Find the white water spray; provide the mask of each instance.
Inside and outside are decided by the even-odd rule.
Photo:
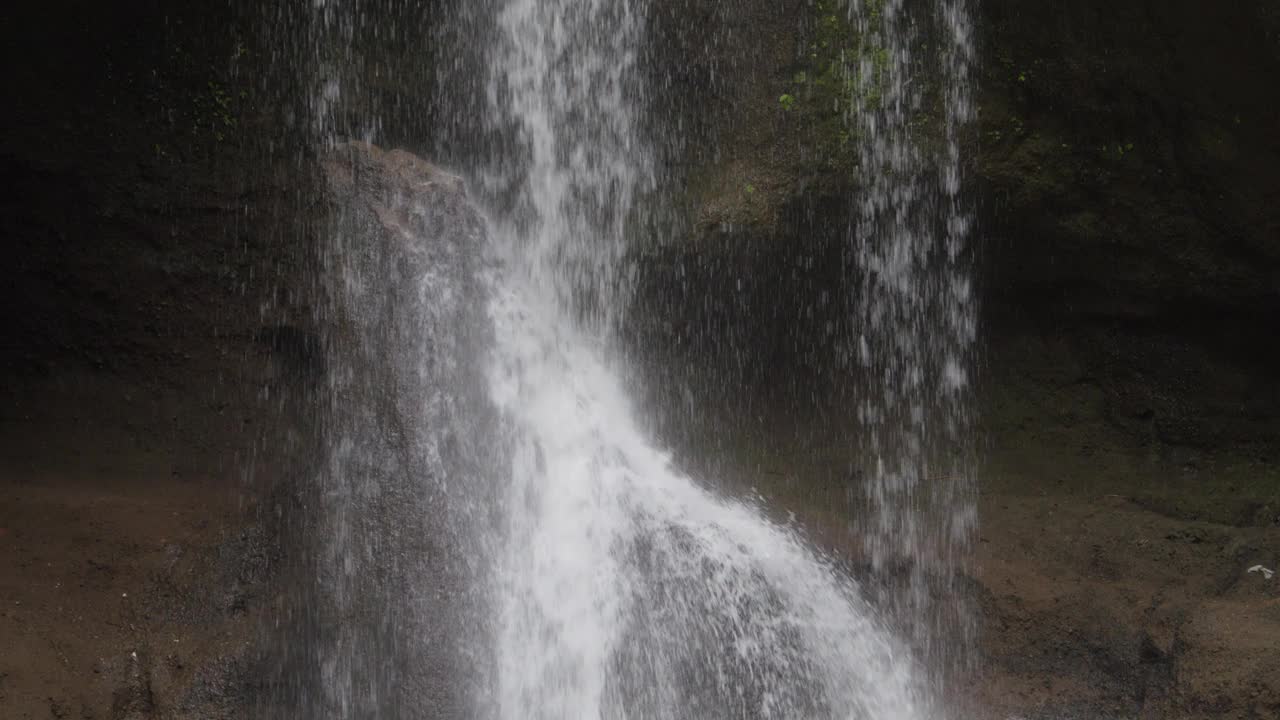
[[[319,686],[298,717],[420,716],[442,695],[457,703],[443,715],[510,719],[719,718],[921,718],[941,715],[934,677],[886,625],[857,585],[790,528],[771,522],[755,506],[718,497],[683,474],[645,432],[627,393],[627,374],[614,343],[631,291],[627,241],[656,185],[656,153],[640,121],[651,110],[640,66],[648,9],[644,0],[494,0],[467,8],[471,20],[493,11],[495,36],[487,39],[487,124],[498,144],[496,162],[474,171],[489,207],[492,265],[481,265],[473,214],[450,180],[401,157],[333,142],[340,86],[326,80],[314,108],[320,145],[342,151],[329,177],[350,204],[325,258],[336,304],[329,463],[318,487],[326,513],[318,592],[332,607],[316,614],[321,637],[302,659],[319,664]],[[863,403],[876,473],[868,487],[879,511],[868,532],[874,557],[929,552],[931,533],[913,498],[928,465],[933,427],[916,419],[960,396],[933,394],[935,370],[962,390],[969,313],[936,314],[964,295],[963,240],[955,127],[965,121],[967,95],[947,89],[947,154],[936,184],[920,179],[926,159],[906,134],[911,42],[900,1],[886,0],[884,26],[859,25],[866,37],[887,36],[886,105],[858,108],[851,119],[863,140],[863,167],[876,168],[857,231],[859,257],[868,274],[863,364],[882,377],[883,393]],[[332,4],[321,2],[319,26],[352,43]],[[943,252],[932,238],[939,196],[949,203]],[[964,69],[964,38],[957,31],[947,61]],[[951,322],[941,342],[922,344],[939,321]],[[929,264],[941,256],[947,271],[940,286]],[[486,304],[487,323],[475,317],[476,301]],[[469,391],[478,375],[488,397]]]
[[[494,712],[501,718],[912,718],[932,716],[937,710],[912,656],[881,624],[853,581],[842,575],[791,530],[771,523],[752,506],[715,497],[681,473],[641,430],[611,354],[610,333],[627,297],[626,228],[651,180],[651,152],[637,129],[645,94],[634,64],[644,32],[642,5],[626,0],[511,0],[500,15],[501,39],[491,57],[490,111],[515,129],[518,141],[489,187],[521,187],[511,216],[494,223],[504,269],[497,274],[490,309],[497,340],[490,390],[512,437],[514,458],[506,505],[505,547],[495,571],[497,690]]]

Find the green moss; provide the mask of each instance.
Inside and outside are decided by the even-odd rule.
[[[206,91],[197,94],[191,99],[194,128],[197,133],[207,133],[218,142],[224,141],[228,133],[239,124],[233,108],[233,97],[222,84],[214,80],[206,82]]]
[[[156,115],[164,119],[169,128],[161,142],[152,143],[156,159],[178,160],[182,156],[198,155],[209,152],[222,143],[240,139],[242,118],[251,106],[250,84],[230,69],[248,62],[251,54],[241,42],[230,48],[226,63],[196,57],[179,43],[170,48],[166,58],[167,64],[150,69],[152,84],[146,98]]]
[[[815,146],[819,160],[829,170],[852,168],[856,161],[856,128],[851,127],[850,119],[857,108],[876,109],[882,101],[891,63],[889,49],[879,44],[877,31],[860,32],[858,23],[841,0],[815,0],[811,29],[804,44],[802,57],[792,69],[792,81],[783,96],[793,99],[785,104],[787,110],[796,110],[806,124],[806,134]],[[877,28],[883,16],[883,0],[871,0],[865,4],[863,18],[868,28]],[[913,123],[923,128],[930,124],[930,119],[924,114]]]
[[[861,109],[878,107],[884,96],[892,62],[889,50],[879,44],[882,0],[864,1],[859,16],[851,15],[846,0],[813,0],[806,21],[781,27],[761,40],[778,57],[791,57],[790,62],[773,67],[765,82],[748,85],[750,102],[738,105],[726,126],[730,135],[725,144],[739,150],[709,165],[694,169],[688,178],[689,198],[696,198],[698,222],[709,228],[727,224],[765,228],[778,219],[778,212],[800,192],[813,197],[844,197],[858,181],[860,125],[855,114]],[[931,135],[939,125],[937,113],[923,112],[912,118],[912,129]],[[744,191],[749,179],[756,192]]]

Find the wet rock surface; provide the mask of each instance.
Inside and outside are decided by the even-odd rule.
[[[485,246],[485,228],[460,179],[408,152],[355,142],[332,147],[321,160],[328,223],[317,247],[322,269],[316,280],[324,287],[319,326],[325,381],[311,396],[319,430],[305,485],[295,488],[294,531],[285,546],[289,553],[282,625],[265,638],[273,679],[259,710],[262,717],[407,717],[420,714],[459,718],[477,675],[461,646],[473,639],[480,606],[468,593],[482,584],[462,537],[475,525],[459,492],[481,492],[479,480],[498,476],[496,472],[482,472],[486,391],[481,374],[490,333],[480,274]]]

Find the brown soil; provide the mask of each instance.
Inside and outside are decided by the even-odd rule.
[[[1280,546],[1280,528],[1240,528],[1168,518],[1120,496],[1068,497],[989,494],[982,498],[984,524],[976,558],[988,676],[980,693],[981,705],[997,717],[1015,714],[1027,717],[1264,718],[1280,713],[1280,656],[1271,650],[1280,646],[1280,582],[1246,570],[1259,562],[1274,569]]]
[[[0,632],[7,650],[0,662],[0,704],[12,718],[82,717],[89,718],[139,717],[180,708],[185,699],[174,687],[191,683],[195,673],[209,672],[209,662],[229,653],[246,638],[244,617],[214,618],[220,587],[208,587],[215,578],[220,545],[228,540],[234,514],[225,493],[209,483],[175,484],[167,477],[110,481],[98,475],[76,479],[60,477],[5,479],[0,548],[0,595],[6,604],[0,612]],[[100,462],[102,471],[130,475],[133,469]],[[193,603],[196,589],[215,593]]]
[[[0,423],[0,603],[0,705],[6,718],[51,718],[232,717],[232,706],[244,699],[246,671],[269,557],[252,501],[243,493],[245,464],[239,463],[245,405],[228,398],[216,400],[196,382],[170,387],[160,378],[141,380],[90,369],[68,370],[4,394],[4,413]]]

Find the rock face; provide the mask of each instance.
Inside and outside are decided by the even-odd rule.
[[[1211,8],[1192,2],[1057,4],[984,2],[988,40],[985,54],[981,161],[989,239],[985,254],[992,345],[1029,361],[1028,337],[1051,337],[1076,365],[1073,379],[1100,390],[1105,421],[1132,440],[1202,466],[1215,448],[1257,459],[1274,457],[1280,432],[1280,384],[1272,370],[1280,361],[1280,343],[1271,328],[1280,306],[1280,207],[1275,200],[1280,181],[1280,148],[1273,131],[1280,119],[1273,79],[1280,70],[1275,3],[1245,2]],[[999,349],[991,354],[998,373],[1010,368]]]
[[[1001,468],[1020,462],[1019,475],[1055,467],[1023,464],[1018,448],[1067,445],[1135,459],[1144,469],[1122,481],[1125,490],[1175,515],[1249,525],[1275,522],[1280,483],[1274,460],[1280,452],[1280,340],[1272,328],[1280,306],[1280,149],[1272,131],[1279,123],[1280,21],[1271,2],[1247,2],[1209,9],[1197,3],[1008,2],[979,2],[979,121],[967,152],[982,223],[977,248],[983,311],[983,419]],[[843,126],[831,103],[831,78],[821,74],[829,53],[854,44],[835,3],[817,2],[780,17],[752,2],[739,9],[757,25],[727,24],[714,50],[672,40],[669,49],[688,69],[688,89],[702,99],[680,126],[700,128],[713,151],[693,150],[673,178],[684,231],[638,252],[640,294],[635,347],[658,367],[733,374],[754,392],[699,399],[714,404],[772,393],[783,399],[826,378],[820,363],[851,317],[841,298],[851,296],[847,232],[859,185],[858,168],[832,142]],[[727,78],[717,84],[697,72],[717,62]],[[694,392],[726,385],[692,380]],[[932,109],[920,110],[926,128]]]
[[[1260,610],[1275,599],[1276,586],[1242,576],[1247,566],[1273,558],[1280,519],[1280,337],[1274,330],[1280,307],[1280,149],[1274,130],[1280,123],[1280,9],[1264,0],[1209,7],[1203,3],[992,1],[979,2],[979,122],[967,153],[980,207],[979,280],[983,293],[981,407],[984,536],[975,578],[987,623],[983,644],[992,678],[986,704],[1020,714],[1066,710],[1196,717],[1275,712],[1274,663],[1221,618],[1223,612],[1248,616],[1258,637],[1280,638],[1276,616]],[[653,406],[669,410],[662,428],[675,446],[712,447],[709,474],[732,467],[782,504],[808,513],[814,526],[843,521],[813,508],[815,497],[840,502],[851,479],[834,470],[850,462],[841,438],[850,398],[839,396],[823,363],[849,318],[838,298],[850,292],[846,232],[859,185],[858,168],[841,155],[820,65],[838,43],[838,3],[742,3],[723,27],[714,52],[669,33],[687,91],[697,98],[681,126],[702,129],[708,149],[692,148],[677,175],[684,233],[640,252],[635,351],[655,367]],[[1095,524],[1087,539],[1073,529],[1086,516]],[[1050,690],[1031,679],[1062,677]]]
[[[1274,79],[1280,71],[1280,21],[1273,3],[1258,0],[1211,8],[1192,2],[994,2],[975,3],[980,40],[978,98],[980,120],[969,153],[983,217],[979,248],[990,375],[998,385],[1048,359],[1035,348],[1046,338],[1076,366],[1070,373],[1102,392],[1103,422],[1138,444],[1154,443],[1173,453],[1231,447],[1257,457],[1274,457],[1280,430],[1280,384],[1269,370],[1280,362],[1280,342],[1271,328],[1280,306],[1280,148],[1273,133],[1280,120]],[[797,4],[781,15],[749,1],[735,11],[755,25],[726,22],[714,50],[673,40],[669,49],[688,69],[688,91],[700,99],[680,127],[704,128],[711,152],[692,149],[680,185],[687,232],[640,259],[649,316],[659,318],[669,344],[690,347],[690,357],[724,347],[730,355],[750,350],[765,359],[753,376],[766,387],[798,369],[785,365],[844,311],[832,302],[826,315],[807,306],[824,292],[844,293],[841,249],[859,176],[834,136],[844,131],[824,69],[828,54],[857,42],[841,24],[838,3]],[[726,79],[714,83],[697,72],[718,62]],[[732,343],[699,340],[717,334],[736,338]],[[1010,423],[999,407],[988,417]]]
[[[489,332],[485,294],[479,278],[484,236],[482,221],[467,200],[461,181],[402,151],[385,152],[369,144],[353,143],[335,147],[323,160],[331,218],[321,243],[322,286],[328,291],[323,317],[328,385],[319,404],[320,456],[298,512],[314,518],[292,539],[304,560],[292,607],[305,610],[281,641],[284,649],[305,642],[279,669],[279,683],[267,715],[300,717],[407,717],[428,710],[433,717],[459,717],[483,669],[464,660],[468,644],[480,642],[484,579],[476,569],[483,564],[470,541],[483,523],[478,511],[483,482],[498,475],[487,465],[488,401],[482,370]]]
[[[1270,79],[1280,68],[1274,3],[1247,1],[1213,9],[1191,2],[1114,4],[1086,2],[1060,6],[1038,3],[991,2],[984,8],[987,33],[981,175],[988,180],[996,228],[1012,235],[993,252],[994,290],[1078,316],[1103,315],[1195,329],[1209,317],[1251,323],[1280,303],[1280,212],[1274,202],[1279,149],[1272,130],[1280,117]]]

